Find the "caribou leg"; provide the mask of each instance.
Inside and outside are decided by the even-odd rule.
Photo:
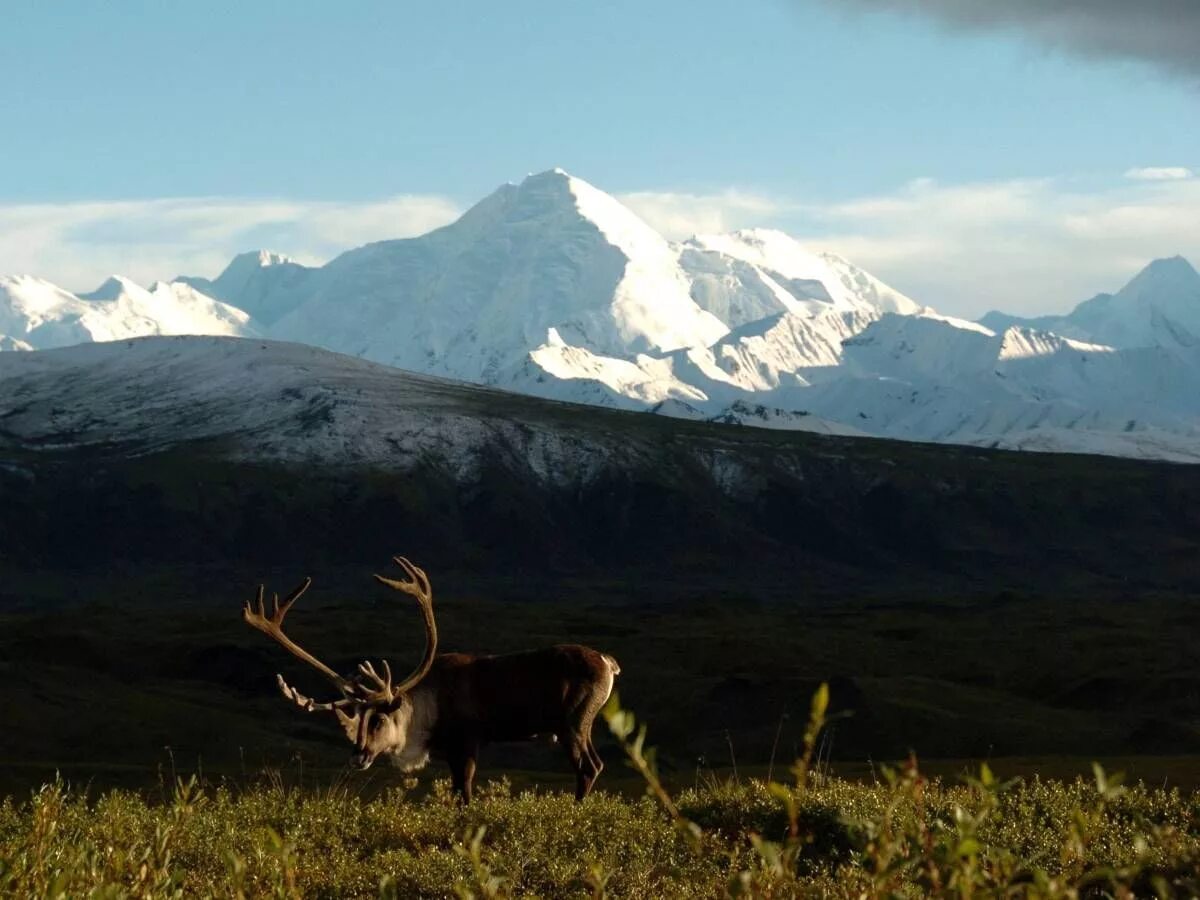
[[[469,803],[472,798],[478,751],[478,745],[465,744],[449,755],[453,790],[459,795],[463,804]]]
[[[593,781],[598,778],[604,767],[603,762],[596,749],[589,733],[586,740],[585,750],[591,762],[594,772]]]
[[[587,749],[588,741],[584,735],[577,733],[569,733],[562,736],[561,739],[576,774],[576,800],[581,801],[590,793],[599,771]]]

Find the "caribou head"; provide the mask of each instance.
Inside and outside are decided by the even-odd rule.
[[[290,609],[312,583],[308,577],[282,601],[274,594],[270,615],[266,611],[264,586],[259,587],[256,600],[245,604],[242,615],[246,623],[272,638],[292,654],[307,663],[333,682],[342,697],[328,702],[319,702],[301,693],[277,674],[277,684],[284,697],[306,712],[332,712],[354,747],[350,762],[355,768],[366,769],[380,756],[385,756],[404,769],[420,768],[428,759],[428,735],[435,715],[432,696],[414,692],[433,666],[437,643],[437,631],[432,605],[432,589],[426,573],[403,557],[394,557],[408,576],[405,581],[374,575],[381,584],[415,597],[423,614],[426,636],[424,655],[412,673],[398,683],[394,683],[390,666],[386,659],[382,663],[382,674],[369,662],[360,663],[355,679],[344,678],[290,639],[283,631],[283,622]]]

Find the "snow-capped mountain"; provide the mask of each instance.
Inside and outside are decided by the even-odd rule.
[[[992,311],[980,320],[986,327],[1002,329],[1012,325],[1024,325],[1118,348],[1151,347],[1193,347],[1200,343],[1200,274],[1182,256],[1154,260],[1116,294],[1101,294],[1081,303],[1069,314],[1059,317],[1048,316],[1027,320]]]
[[[1099,452],[1200,462],[1200,355],[1153,346],[1120,350],[1015,326],[1000,333],[962,321],[887,315],[847,342],[840,377],[794,392],[781,405],[801,403],[815,414],[844,421],[856,415],[861,429],[871,434],[936,441],[1062,451]]]
[[[1200,277],[1183,258],[1155,261],[1118,293],[1096,297],[1066,316],[1023,320],[994,312],[976,324],[940,315],[836,255],[810,252],[782,232],[755,229],[670,243],[610,195],[559,169],[503,186],[449,225],[417,238],[370,243],[314,268],[266,251],[241,254],[215,279],[184,277],[146,290],[120,278],[78,297],[31,277],[0,279],[0,350],[24,350],[147,334],[250,334],[318,346],[377,363],[555,399],[751,425],[939,441],[1200,459]]]
[[[178,334],[250,335],[255,333],[246,312],[213,299],[181,282],[158,282],[148,290],[127,279],[113,276],[91,293],[75,295],[43,280],[27,276],[15,277],[0,276],[0,349],[45,349],[95,341],[110,341],[145,335]]]
[[[393,365],[490,384],[498,383],[555,333],[569,344],[610,356],[710,344],[728,331],[723,323],[691,300],[688,281],[676,265],[673,246],[614,199],[557,169],[499,189],[454,223],[422,237],[377,243],[343,254],[313,275],[306,299],[272,326],[273,337],[310,343],[317,334],[323,347]]]
[[[179,276],[175,282],[186,284],[207,296],[233,305],[249,314],[257,322],[268,327],[303,299],[309,268],[281,254],[261,250],[238,255],[214,281],[198,277]]]

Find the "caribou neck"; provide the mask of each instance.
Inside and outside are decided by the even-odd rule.
[[[438,718],[437,690],[434,684],[427,681],[414,688],[407,696],[410,704],[408,720],[405,728],[406,740],[403,748],[388,755],[388,763],[404,771],[415,771],[425,766],[430,758],[434,733]]]

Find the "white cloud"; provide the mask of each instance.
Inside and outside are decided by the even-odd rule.
[[[726,232],[740,228],[765,225],[775,220],[784,210],[778,202],[754,193],[733,189],[716,193],[702,194],[679,192],[635,192],[616,195],[618,199],[659,232],[673,240],[680,240],[698,234]]]
[[[0,205],[0,273],[33,273],[74,290],[89,290],[115,272],[145,283],[182,274],[215,276],[237,252],[261,248],[275,249],[308,263],[320,263],[341,251],[370,241],[417,235],[452,221],[460,212],[456,203],[439,196],[406,195],[375,201],[353,202],[298,201],[279,199],[181,198],[128,201]]]
[[[1181,180],[1193,178],[1195,173],[1191,169],[1184,167],[1140,167],[1132,168],[1125,172],[1125,177],[1132,180],[1150,181]]]
[[[993,308],[1024,314],[1061,312],[1096,293],[1115,290],[1153,258],[1181,254],[1200,265],[1200,179],[1132,181],[1092,190],[1054,179],[1022,180],[946,186],[927,180],[917,181],[891,194],[805,209],[805,222],[791,228],[804,243],[837,251],[915,298],[949,313],[974,318]]]

